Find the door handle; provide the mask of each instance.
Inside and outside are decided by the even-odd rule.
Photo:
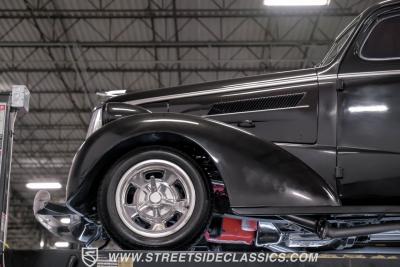
[[[238,128],[239,127],[246,128],[255,128],[255,123],[251,120],[243,120],[245,121],[241,121],[237,123]]]

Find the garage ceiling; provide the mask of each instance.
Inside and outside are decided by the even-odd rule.
[[[17,120],[12,173],[12,195],[10,212],[9,245],[14,248],[37,248],[41,237],[46,239],[48,235],[34,222],[31,207],[35,191],[25,189],[26,182],[39,181],[60,181],[64,188],[53,192],[56,201],[63,199],[68,171],[74,154],[85,137],[91,110],[102,99],[95,93],[109,90],[124,89],[132,92],[193,83],[309,67],[320,61],[336,35],[357,15],[376,1],[356,0],[332,0],[329,7],[301,8],[268,8],[263,6],[261,0],[82,0],[7,0],[2,2],[0,17],[0,89],[7,90],[13,84],[26,84],[31,92],[31,111]]]

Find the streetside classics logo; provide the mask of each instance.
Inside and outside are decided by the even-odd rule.
[[[98,248],[82,248],[81,255],[83,263],[87,266],[90,267],[94,266],[97,262],[98,258]]]

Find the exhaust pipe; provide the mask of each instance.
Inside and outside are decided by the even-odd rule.
[[[380,224],[368,225],[349,227],[337,228],[332,226],[329,222],[325,221],[321,221],[318,226],[316,230],[318,235],[322,238],[340,238],[365,235],[376,234],[389,231],[400,230],[400,222],[394,223],[384,223]]]
[[[319,221],[305,216],[287,215],[285,216],[280,216],[282,219],[293,222],[294,223],[315,233],[317,228],[318,222]]]
[[[400,222],[395,222],[378,224],[357,226],[349,227],[338,227],[334,226],[325,220],[317,220],[304,216],[286,215],[288,216],[282,216],[283,219],[290,221],[303,227],[317,234],[321,239],[330,238],[343,238],[355,236],[360,236],[365,235],[376,234],[389,231],[400,230]]]

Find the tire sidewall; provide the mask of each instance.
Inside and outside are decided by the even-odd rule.
[[[107,231],[116,242],[122,246],[130,248],[146,248],[175,249],[184,248],[191,245],[203,231],[208,222],[210,210],[210,193],[208,183],[206,183],[200,170],[196,166],[192,159],[177,151],[165,148],[150,148],[143,150],[134,152],[127,155],[117,162],[106,175],[104,180],[99,189],[99,215],[101,220]],[[157,159],[169,161],[177,165],[186,172],[193,184],[195,192],[195,206],[190,218],[184,226],[176,232],[166,237],[154,238],[143,236],[134,232],[123,223],[117,211],[115,199],[116,190],[119,182],[123,175],[127,171],[133,166],[141,162],[150,159]]]

